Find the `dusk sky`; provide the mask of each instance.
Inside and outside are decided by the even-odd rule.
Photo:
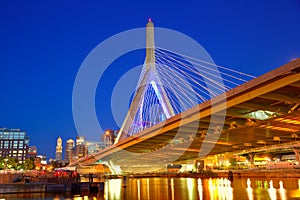
[[[173,1],[118,1],[27,1],[1,0],[0,5],[0,57],[1,61],[0,70],[0,89],[1,93],[0,104],[0,127],[13,128],[19,128],[26,131],[31,140],[30,145],[38,146],[38,153],[54,158],[56,141],[57,137],[61,136],[64,142],[70,138],[76,139],[77,133],[74,123],[72,112],[72,91],[77,72],[86,56],[100,43],[109,37],[126,30],[145,26],[149,17],[153,20],[155,26],[167,28],[179,31],[191,37],[204,47],[218,65],[222,65],[255,76],[259,76],[300,56],[300,0],[274,1],[184,1],[179,2]],[[96,110],[98,116],[102,116],[101,126],[105,129],[118,129],[109,110],[110,96],[114,81],[129,69],[144,62],[145,52],[141,51],[134,56],[130,55],[119,60],[105,75],[104,80],[107,84],[106,92],[96,95]]]

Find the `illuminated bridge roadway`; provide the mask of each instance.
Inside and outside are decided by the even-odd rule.
[[[70,166],[75,166],[80,167],[97,165],[103,163],[119,166],[125,171],[137,171],[140,169],[147,171],[164,167],[168,164],[175,163],[192,163],[204,156],[220,154],[227,152],[232,152],[237,154],[268,153],[276,152],[280,153],[291,152],[295,152],[297,157],[299,154],[297,148],[300,148],[300,140],[298,142],[300,131],[300,59],[296,59],[265,74],[235,88],[225,93],[226,99],[221,95],[209,100],[149,128],[135,135],[125,139],[88,157],[73,162]],[[216,141],[207,139],[207,132],[213,129],[209,134],[220,133],[220,135]],[[222,118],[222,114],[225,110],[225,117],[223,122]],[[224,126],[219,126],[219,124],[224,124]]]

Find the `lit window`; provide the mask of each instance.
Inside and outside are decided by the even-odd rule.
[[[20,139],[24,139],[25,135],[25,132],[21,132],[19,133],[20,135]]]
[[[12,138],[16,139],[19,139],[19,132],[14,132],[14,137]]]
[[[4,141],[4,148],[6,148],[7,150],[8,146],[8,141]]]

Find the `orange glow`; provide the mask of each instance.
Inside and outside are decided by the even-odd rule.
[[[300,121],[290,119],[278,118],[274,120],[277,121],[286,123],[300,125]]]
[[[292,132],[297,132],[300,130],[288,128],[279,127],[268,125],[270,126],[264,125],[260,125],[259,127],[263,128],[267,128],[270,129],[283,131]]]

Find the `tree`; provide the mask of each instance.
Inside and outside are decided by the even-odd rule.
[[[61,166],[61,163],[57,161],[52,161],[51,164],[53,168],[53,169],[58,168],[62,167]]]
[[[33,158],[26,158],[24,162],[24,166],[25,170],[30,170],[34,169],[34,162]]]
[[[18,161],[16,158],[8,158],[7,162],[6,163],[6,168],[9,169],[17,169],[18,167],[19,162]]]
[[[0,157],[0,170],[4,169],[5,165],[5,161],[3,157]]]

